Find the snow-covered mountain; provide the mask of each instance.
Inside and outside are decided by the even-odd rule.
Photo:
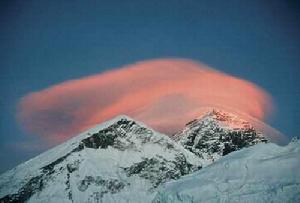
[[[48,151],[28,161],[5,173],[0,176],[0,202],[81,202],[142,202],[151,202],[155,194],[157,187],[168,180],[181,178],[179,177],[201,169],[201,162],[194,154],[185,149],[165,135],[159,133],[125,116],[121,116],[101,125],[95,127]]]
[[[195,120],[188,123],[184,129],[171,138],[152,129],[126,116],[119,116],[105,123],[101,124],[22,164],[0,176],[0,203],[13,202],[125,202],[151,202],[156,197],[155,202],[168,202],[186,200],[193,200],[193,188],[202,187],[202,180],[195,182],[189,186],[190,190],[182,190],[190,192],[185,200],[185,194],[177,196],[172,191],[173,185],[168,184],[165,190],[161,191],[160,195],[156,196],[158,190],[167,182],[180,179],[189,180],[190,179],[182,177],[189,174],[197,180],[206,177],[200,171],[206,171],[210,180],[203,179],[204,183],[215,180],[209,169],[219,163],[218,159],[227,154],[259,143],[257,148],[251,147],[245,150],[234,152],[232,165],[229,157],[225,167],[238,165],[238,157],[242,165],[245,161],[246,165],[236,170],[244,170],[252,160],[252,153],[260,157],[269,157],[268,153],[264,155],[265,150],[284,152],[283,148],[269,143],[265,137],[248,122],[233,114],[217,110],[213,110]],[[281,172],[274,172],[274,181],[278,181]],[[216,177],[221,178],[222,174],[219,169],[215,169]],[[226,180],[237,181],[229,174]],[[261,160],[257,161],[254,157],[253,163],[258,164]],[[209,188],[204,188],[204,192],[210,193]],[[180,182],[174,182],[175,190]],[[295,164],[287,167],[300,168]],[[253,175],[247,171],[247,178]],[[237,175],[244,172],[237,171]],[[259,153],[255,153],[258,148]],[[295,152],[299,153],[298,148]]]
[[[234,152],[222,158],[213,164],[199,171],[175,181],[171,181],[165,184],[152,203],[177,203],[182,202],[186,203],[199,202],[271,202],[277,203],[288,202],[300,202],[300,140],[295,140],[288,145],[283,147],[272,143],[260,144]]]
[[[260,132],[256,129],[247,121],[234,114],[227,112],[219,110],[214,109],[205,113],[198,118],[186,124],[185,128],[181,131],[175,134],[173,138],[187,149],[195,154],[205,161],[206,164],[209,164],[215,161],[221,157],[231,152],[263,142],[263,143],[267,143],[268,139]]]

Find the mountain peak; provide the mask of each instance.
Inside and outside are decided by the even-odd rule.
[[[236,114],[230,113],[226,111],[218,109],[213,109],[208,111],[207,111],[200,116],[196,119],[186,124],[186,126],[191,126],[196,124],[200,122],[207,122],[211,123],[213,122],[223,127],[224,128],[235,129],[250,128],[254,128],[251,124],[240,116]]]
[[[122,115],[118,115],[111,119],[111,120],[115,121],[124,119],[122,120],[134,120],[134,119],[124,114],[120,114]]]
[[[169,180],[180,178],[182,176],[198,170],[202,167],[201,161],[193,154],[165,135],[161,134],[126,116],[117,116],[109,121],[94,127],[81,134],[34,158],[1,175],[0,178],[0,202],[110,202],[114,201],[119,202],[135,202],[143,198],[146,202],[150,202],[154,195],[153,191],[157,189],[159,185]],[[48,194],[56,194],[53,196]]]
[[[174,135],[174,139],[181,143],[185,148],[194,153],[201,158],[205,160],[209,160],[208,164],[209,163],[214,161],[220,157],[225,155],[229,153],[240,149],[244,147],[248,147],[261,142],[268,142],[268,140],[264,137],[262,133],[257,130],[247,121],[235,114],[220,110],[214,109],[205,113],[201,116],[194,120],[186,124],[185,128],[179,132]]]

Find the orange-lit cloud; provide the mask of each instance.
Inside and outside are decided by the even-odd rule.
[[[43,136],[54,142],[60,142],[94,125],[102,122],[120,114],[125,114],[135,119],[142,121],[156,130],[171,134],[183,127],[185,123],[199,115],[204,107],[216,107],[241,112],[262,121],[272,109],[272,103],[267,93],[255,85],[247,81],[231,76],[190,60],[160,59],[162,60],[150,60],[130,65],[111,71],[75,80],[67,81],[38,92],[31,93],[22,98],[19,104],[17,116],[24,129],[30,133]]]

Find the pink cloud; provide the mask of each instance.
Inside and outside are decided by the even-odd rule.
[[[174,59],[161,59],[141,62],[110,71],[79,79],[67,81],[37,92],[30,93],[21,99],[18,108],[17,116],[22,126],[27,132],[44,137],[52,142],[60,142],[94,125],[102,122],[120,114],[125,114],[143,122],[155,129],[166,133],[171,134],[183,127],[185,123],[196,117],[207,107],[216,107],[240,112],[260,120],[264,119],[272,110],[272,105],[270,97],[267,93],[252,83],[226,74],[190,60]]]

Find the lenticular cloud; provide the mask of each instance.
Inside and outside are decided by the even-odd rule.
[[[110,71],[74,80],[67,81],[37,92],[30,93],[22,98],[19,103],[17,116],[23,128],[29,133],[45,137],[52,142],[60,142],[94,125],[102,122],[120,114],[124,114],[141,121],[153,128],[164,133],[171,134],[183,127],[185,123],[198,116],[205,107],[214,107],[239,112],[262,121],[272,109],[271,100],[267,93],[255,85],[247,81],[231,76],[190,60],[174,59],[161,59],[141,62]]]

